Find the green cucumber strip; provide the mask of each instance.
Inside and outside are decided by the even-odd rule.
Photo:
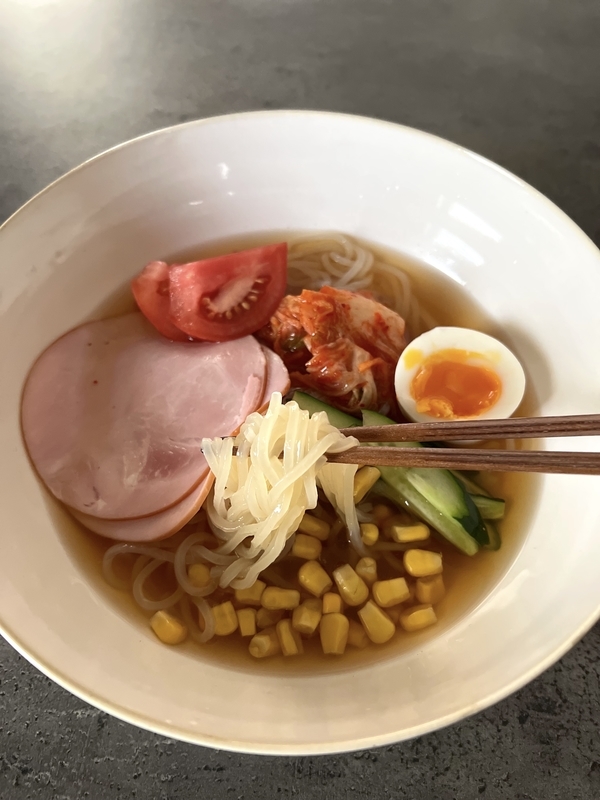
[[[488,520],[485,520],[484,523],[487,530],[489,542],[485,547],[490,550],[495,551],[499,550],[501,546],[501,539],[500,534],[496,525],[492,522]]]
[[[474,503],[477,507],[481,515],[484,520],[500,520],[504,518],[506,502],[502,499],[488,496],[471,494],[471,497]]]
[[[463,485],[479,510],[481,515],[484,520],[499,520],[504,517],[506,504],[502,498],[493,497],[480,486],[463,473],[456,471],[451,472]]]
[[[303,410],[307,410],[311,415],[316,412],[323,411],[327,413],[330,423],[337,428],[341,428],[352,427],[361,425],[361,420],[335,408],[317,399],[310,395],[300,391],[295,391],[292,398]]]
[[[404,479],[441,513],[457,521],[464,529],[470,535],[481,545],[486,545],[489,540],[480,512],[464,487],[449,470],[439,469],[409,468],[387,468],[401,471]],[[363,411],[363,424],[368,425],[383,425],[394,424],[392,420],[380,414],[369,411]],[[393,443],[405,446],[408,443]]]
[[[477,541],[470,535],[466,531],[459,522],[439,511],[414,488],[404,477],[400,469],[392,467],[380,467],[381,476],[370,493],[387,498],[398,506],[406,509],[429,524],[460,551],[469,556],[475,555],[479,549]]]

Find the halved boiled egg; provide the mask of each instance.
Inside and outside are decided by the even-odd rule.
[[[502,343],[490,336],[471,329],[452,327],[437,327],[419,336],[406,347],[399,359],[395,373],[395,391],[401,409],[408,418],[416,422],[495,418],[506,418],[512,415],[522,400],[525,388],[525,375],[521,365],[513,353]]]

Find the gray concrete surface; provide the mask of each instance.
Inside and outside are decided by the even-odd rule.
[[[0,0],[0,221],[46,184],[84,159],[109,146],[152,129],[206,115],[256,108],[303,107],[338,110],[387,118],[438,133],[500,162],[548,195],[600,244],[600,4],[595,0],[233,0]],[[166,740],[122,724],[83,704],[44,678],[5,644],[0,644],[0,799],[23,800],[136,797],[152,800],[183,798],[400,798],[408,800],[598,800],[600,796],[600,696],[598,666],[600,631],[598,626],[556,666],[512,698],[462,724],[411,743],[347,756],[278,760],[218,753]]]

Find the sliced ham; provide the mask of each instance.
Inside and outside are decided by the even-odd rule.
[[[214,481],[214,475],[208,474],[199,486],[178,503],[170,508],[151,516],[132,520],[110,520],[102,519],[71,509],[72,515],[88,529],[102,536],[119,541],[132,542],[145,542],[154,541],[166,538],[178,532],[199,510],[207,496]]]
[[[153,515],[174,505],[191,492],[207,474],[207,466],[201,450],[202,437],[228,436],[262,401],[267,360],[261,347],[252,336],[223,343],[171,342],[160,336],[141,314],[135,313],[80,326],[53,343],[35,363],[26,382],[22,404],[22,426],[26,445],[37,472],[55,496],[76,511],[104,519],[129,519]]]
[[[261,411],[267,407],[274,392],[280,392],[283,396],[287,393],[290,387],[290,380],[288,371],[281,358],[274,351],[267,347],[262,346],[266,361],[266,378],[260,408]]]

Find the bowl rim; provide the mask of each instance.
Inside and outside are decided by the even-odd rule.
[[[13,648],[44,675],[81,700],[120,720],[157,734],[184,742],[232,752],[260,755],[308,756],[343,753],[384,746],[413,739],[449,726],[488,708],[524,687],[558,661],[581,640],[600,618],[600,601],[597,608],[562,643],[536,665],[502,688],[483,697],[477,704],[429,722],[415,726],[405,733],[396,732],[347,741],[330,742],[324,747],[318,744],[282,745],[275,741],[254,746],[247,741],[225,740],[207,733],[191,735],[168,723],[158,723],[154,719],[105,700],[100,694],[86,689],[22,645],[18,635],[7,628],[0,616],[0,633]],[[175,131],[251,118],[280,118],[286,116],[337,118],[351,123],[368,124],[403,130],[414,137],[431,141],[435,146],[460,154],[479,163],[525,191],[560,219],[580,241],[592,250],[594,257],[600,261],[600,251],[591,239],[568,215],[546,196],[518,176],[487,158],[469,149],[442,137],[414,127],[378,118],[341,112],[306,109],[268,109],[209,116],[157,129],[127,140],[102,151],[66,172],[38,192],[15,211],[0,226],[0,235],[19,214],[34,204],[57,185],[114,153],[136,145],[140,142]]]

